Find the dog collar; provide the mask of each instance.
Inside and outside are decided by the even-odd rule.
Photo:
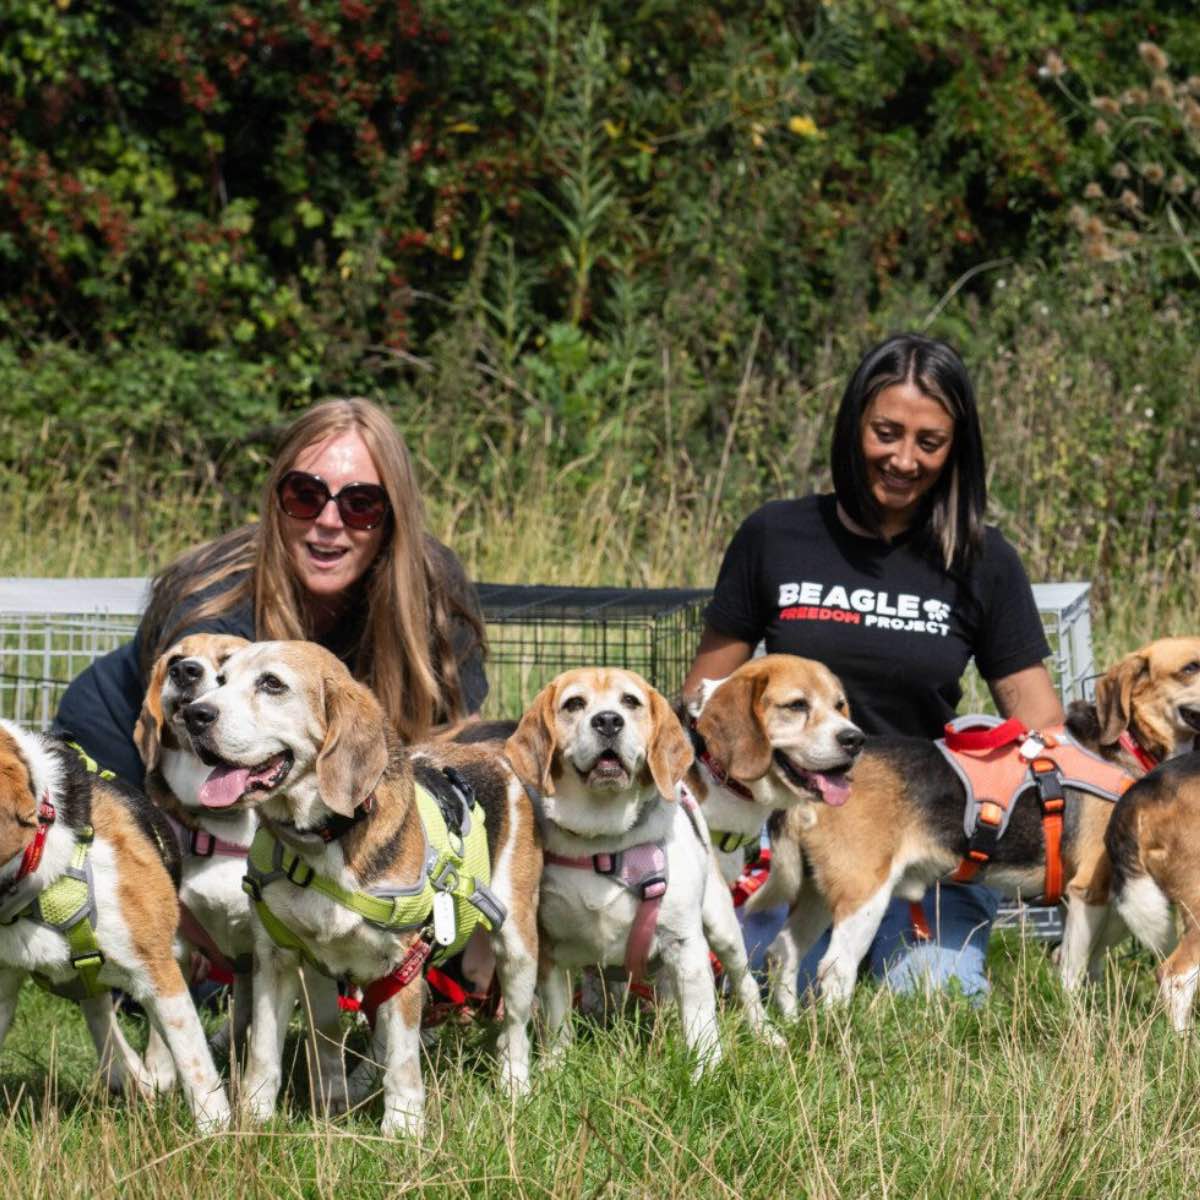
[[[11,893],[23,880],[36,871],[42,860],[45,843],[50,826],[55,822],[57,814],[54,806],[51,802],[48,794],[40,801],[37,815],[38,827],[33,839],[23,852],[21,862],[17,872],[4,889],[5,894]]]
[[[748,787],[740,782],[731,778],[727,771],[715,759],[708,750],[705,740],[696,727],[694,721],[688,721],[685,727],[691,741],[696,758],[704,765],[718,786],[725,788],[744,799],[754,801],[754,795]]]
[[[1149,753],[1134,737],[1130,731],[1127,729],[1122,731],[1117,743],[1132,756],[1145,771],[1149,772],[1159,765],[1157,758]]]

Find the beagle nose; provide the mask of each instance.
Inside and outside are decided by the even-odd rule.
[[[617,712],[610,710],[605,710],[594,715],[591,719],[590,725],[603,737],[607,739],[612,739],[623,729],[625,722],[624,718]]]
[[[177,688],[184,688],[193,685],[202,677],[204,670],[203,666],[198,660],[185,658],[172,663],[168,669],[168,674],[171,681]]]
[[[865,735],[857,727],[847,727],[838,733],[836,739],[842,748],[851,755],[857,755],[865,742]]]
[[[215,706],[197,701],[186,706],[183,711],[184,720],[189,733],[194,736],[201,734],[214,723],[218,715]]]

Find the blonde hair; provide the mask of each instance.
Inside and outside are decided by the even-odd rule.
[[[368,399],[352,398],[323,401],[307,410],[285,431],[263,489],[260,523],[238,529],[181,556],[156,579],[143,625],[142,670],[173,642],[181,628],[230,611],[253,599],[255,634],[260,639],[308,639],[312,634],[303,592],[285,547],[275,487],[304,449],[339,435],[355,431],[365,443],[390,501],[387,536],[361,582],[366,596],[366,620],[351,666],[353,674],[373,690],[403,740],[418,740],[439,720],[456,720],[467,715],[457,659],[484,642],[481,620],[469,602],[459,595],[465,585],[454,559],[425,531],[423,503],[406,445],[387,415]],[[454,646],[453,629],[456,622],[470,634],[470,647]],[[181,604],[194,596],[198,601],[180,612]],[[241,577],[223,588],[225,581],[240,573]]]

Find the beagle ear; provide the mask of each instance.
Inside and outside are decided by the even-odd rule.
[[[376,786],[387,767],[389,757],[383,711],[371,690],[354,680],[326,675],[323,682],[326,725],[324,738],[315,766],[319,792],[322,802],[335,813],[350,817]]]
[[[1143,652],[1137,651],[1126,656],[1097,681],[1095,692],[1096,711],[1100,727],[1099,741],[1103,745],[1113,744],[1130,725],[1133,713],[1133,695],[1136,685],[1148,676],[1149,663]]]
[[[763,725],[761,702],[766,680],[761,674],[743,674],[729,677],[710,695],[697,721],[697,728],[709,752],[733,779],[742,782],[752,782],[764,776],[770,767],[772,750]]]
[[[156,769],[160,760],[164,717],[162,706],[162,694],[168,667],[168,655],[163,653],[154,664],[147,690],[133,733],[134,744],[143,762],[146,773]]]
[[[683,778],[694,759],[693,747],[678,717],[666,700],[656,689],[649,690],[651,725],[651,733],[647,750],[647,763],[651,776],[660,795],[667,800],[675,800],[676,786]]]
[[[557,746],[554,717],[557,691],[556,684],[552,682],[543,688],[523,715],[517,728],[505,743],[505,753],[514,771],[523,784],[544,796],[554,795],[552,768]]]

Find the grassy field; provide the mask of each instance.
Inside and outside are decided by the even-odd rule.
[[[865,984],[844,1014],[809,1010],[789,1029],[786,1053],[755,1043],[731,1012],[722,1020],[727,1056],[721,1065],[694,1085],[672,1011],[602,1029],[581,1024],[578,1042],[562,1069],[537,1071],[531,1096],[512,1109],[495,1090],[483,1029],[445,1027],[425,1059],[430,1132],[420,1145],[380,1138],[378,1102],[334,1123],[309,1114],[302,1051],[295,1037],[292,1091],[282,1114],[265,1130],[240,1128],[198,1141],[178,1097],[149,1106],[101,1097],[93,1084],[93,1054],[78,1013],[28,986],[0,1063],[6,1113],[0,1133],[0,1190],[8,1197],[310,1197],[673,1196],[1186,1197],[1200,1189],[1200,1056],[1193,1038],[1174,1038],[1154,1009],[1152,976],[1146,959],[1114,961],[1107,982],[1073,1005],[1061,997],[1041,947],[1004,934],[992,947],[993,994],[980,1008],[953,996],[900,998]]]

